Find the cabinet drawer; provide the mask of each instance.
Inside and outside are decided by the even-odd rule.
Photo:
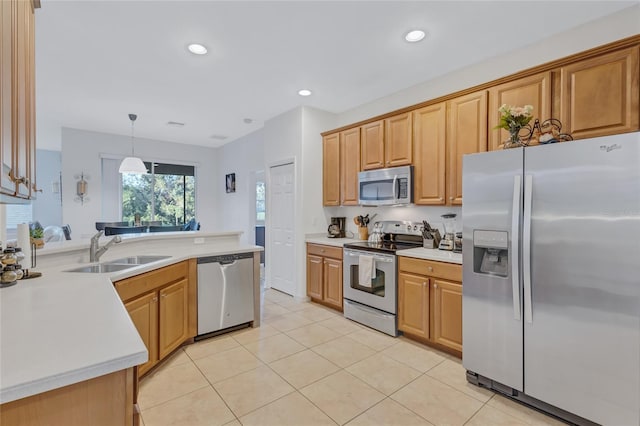
[[[340,247],[327,246],[325,245],[311,244],[307,243],[307,253],[315,255],[324,257],[328,257],[336,259],[343,259],[343,249]]]
[[[407,272],[427,276],[441,278],[462,283],[462,266],[457,264],[419,259],[400,256],[399,259],[399,270],[402,272]]]
[[[187,277],[188,275],[188,262],[181,262],[176,264],[165,267],[146,273],[122,280],[115,283],[116,290],[123,301],[126,301],[132,298],[154,290],[165,285]]]

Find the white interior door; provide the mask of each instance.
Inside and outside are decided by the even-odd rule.
[[[269,199],[269,216],[268,221],[270,228],[269,233],[270,245],[270,287],[279,290],[291,295],[295,295],[295,266],[297,261],[294,246],[295,239],[294,222],[295,194],[294,163],[270,167],[270,176],[268,189]]]

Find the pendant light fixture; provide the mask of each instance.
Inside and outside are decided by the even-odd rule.
[[[134,123],[137,118],[137,114],[129,114],[128,116],[131,121],[131,138],[132,152],[130,157],[124,158],[119,168],[119,173],[142,174],[147,174],[147,169],[143,162],[139,157],[135,157],[134,152]]]

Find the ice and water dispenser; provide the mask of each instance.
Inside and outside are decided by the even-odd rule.
[[[473,230],[473,253],[474,272],[484,274],[508,277],[509,252],[508,247],[508,231],[503,231]]]

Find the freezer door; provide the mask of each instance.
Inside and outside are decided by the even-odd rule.
[[[525,181],[531,181],[531,202],[530,243],[526,237],[528,224],[523,222],[523,275],[528,268],[531,276],[525,277],[525,297],[532,303],[525,302],[525,392],[529,395],[600,424],[613,425],[639,425],[640,376],[640,132],[525,149]],[[525,211],[528,198],[525,190]],[[530,292],[526,283],[530,277]],[[530,254],[526,255],[529,242]]]
[[[522,182],[523,148],[463,156],[463,163],[463,303],[463,364],[466,369],[518,390],[523,391],[523,339],[521,281],[519,274],[518,254],[522,204],[521,190]]]

